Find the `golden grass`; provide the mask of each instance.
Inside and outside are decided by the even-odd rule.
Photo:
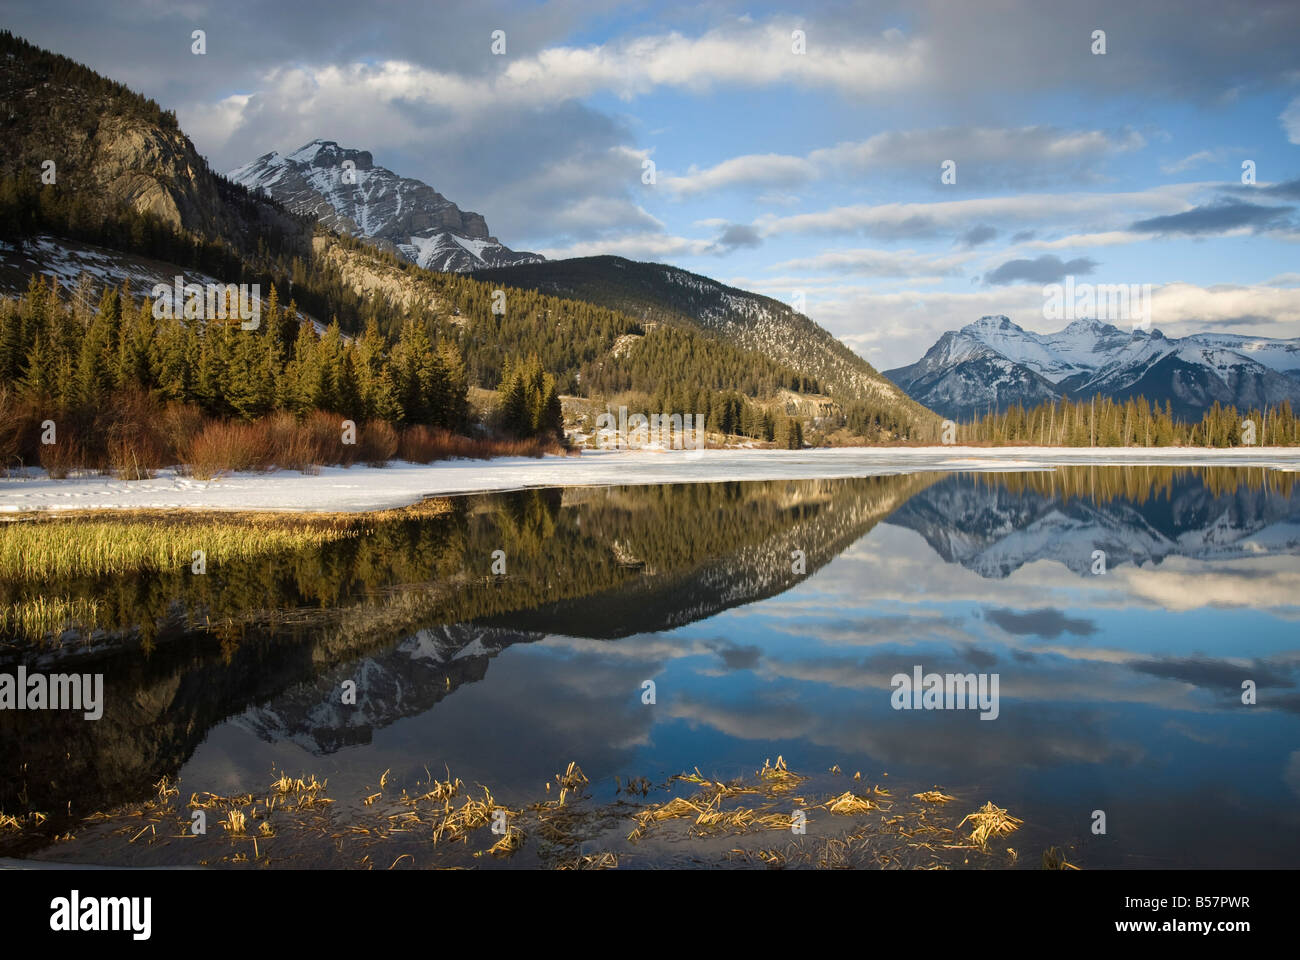
[[[957,825],[958,830],[970,820],[974,825],[969,840],[982,849],[987,847],[988,841],[994,837],[1007,835],[1019,828],[1024,821],[1009,815],[1006,809],[997,807],[990,801],[979,810],[966,816]]]
[[[769,787],[781,791],[792,790],[807,779],[807,778],[789,771],[783,758],[778,756],[776,763],[771,765],[770,759],[765,761],[763,768],[756,773],[760,779],[766,782]]]
[[[1043,852],[1041,861],[1043,869],[1050,870],[1079,870],[1079,867],[1069,862],[1065,857],[1064,853],[1054,846]]]
[[[0,579],[35,581],[81,576],[114,575],[143,571],[190,568],[195,550],[203,550],[207,565],[230,561],[247,561],[275,553],[314,548],[369,532],[376,524],[441,516],[454,509],[449,498],[430,498],[405,507],[361,513],[320,512],[306,513],[259,511],[94,511],[75,516],[49,517],[29,514],[18,520],[0,523]]]
[[[511,811],[483,785],[467,795],[463,782],[449,774],[394,793],[387,770],[379,779],[379,790],[348,811],[358,817],[338,824],[333,814],[302,812],[331,803],[317,778],[274,772],[266,793],[229,796],[194,791],[184,804],[176,784],[160,780],[157,797],[113,814],[91,814],[85,823],[126,823],[113,832],[135,852],[159,847],[148,859],[166,859],[165,847],[183,838],[201,865],[213,861],[262,865],[321,857],[364,869],[471,866],[482,857],[509,858],[532,846],[535,863],[560,870],[614,869],[624,856],[697,866],[710,857],[761,867],[948,869],[966,866],[1006,866],[1019,858],[1011,848],[991,851],[991,840],[1013,833],[1023,822],[990,802],[959,820],[944,807],[955,799],[936,788],[893,799],[879,787],[837,793],[792,788],[805,780],[779,757],[748,778],[727,783],[704,776],[698,768],[651,789],[665,793],[677,782],[696,786],[693,796],[666,795],[663,803],[643,802],[648,781],[637,777],[635,789],[619,789],[619,799],[594,804],[585,789],[591,782],[575,761],[547,785],[558,785],[562,799],[542,800]],[[190,834],[190,812],[201,808],[222,827],[203,838]],[[1055,847],[1042,854],[1045,869],[1077,869]],[[755,849],[742,849],[729,838],[748,834],[762,838]],[[19,818],[0,815],[0,834],[23,828]],[[625,837],[639,852],[619,850],[629,819],[635,828]],[[814,822],[809,815],[822,809],[834,815]],[[781,843],[779,835],[798,826],[797,835]],[[585,853],[579,845],[589,843],[605,852]],[[228,852],[212,858],[214,842]]]
[[[913,795],[914,798],[919,799],[927,803],[936,804],[944,804],[955,801],[956,798],[945,794],[935,788],[931,790],[925,791]]]
[[[524,832],[517,827],[509,826],[503,836],[486,851],[496,857],[508,857],[522,849],[525,838]]]
[[[99,621],[100,603],[94,600],[54,596],[28,599],[0,606],[0,635],[15,635],[36,638],[58,635],[69,629],[76,629],[89,632],[95,629]]]
[[[828,811],[834,814],[853,815],[867,813],[873,810],[879,809],[879,805],[867,798],[856,795],[850,791],[846,792],[828,802],[827,807]]]
[[[117,520],[66,518],[0,524],[0,578],[29,581],[82,576],[115,575],[139,571],[190,568],[194,551],[203,550],[206,564],[248,560],[283,551],[315,547],[360,533],[363,528],[355,521],[341,522],[294,515],[254,515],[203,519],[171,518],[165,521],[126,519]]]
[[[218,822],[232,835],[242,835],[246,832],[247,820],[245,813],[240,809],[234,808],[228,811],[227,818]]]
[[[592,870],[615,869],[619,866],[619,860],[616,854],[609,852],[603,852],[598,854],[582,855],[566,860],[562,860],[556,864],[555,869],[560,870]]]

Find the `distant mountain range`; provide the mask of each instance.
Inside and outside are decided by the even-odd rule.
[[[228,173],[229,180],[278,201],[294,213],[309,215],[328,229],[367,239],[426,269],[454,272],[542,260],[539,254],[512,251],[492,236],[482,215],[462,210],[424,182],[402,176],[374,163],[371,152],[341,147],[337,142],[317,139],[284,156],[272,151]]]
[[[1198,334],[1170,339],[1158,330],[1129,332],[1096,320],[1077,320],[1055,334],[1037,334],[1022,328],[1004,316],[986,316],[956,331],[945,332],[919,362],[883,373],[915,400],[946,417],[965,419],[1018,404],[1029,406],[1058,398],[1085,399],[1098,395],[1120,401],[1140,396],[1163,405],[1167,402],[1178,419],[1198,419],[1215,401],[1245,409],[1289,402],[1300,407],[1300,341],[1225,334]]]
[[[1002,579],[1029,564],[1041,561],[1059,562],[1080,576],[1091,576],[1095,550],[1104,551],[1109,567],[1158,565],[1171,556],[1206,561],[1300,555],[1300,504],[1284,492],[1243,484],[1231,490],[1215,490],[1193,473],[1173,476],[1164,497],[1149,500],[1127,496],[1105,498],[1076,494],[1064,481],[1058,490],[1013,489],[1009,486],[985,484],[968,475],[947,476],[910,498],[884,522],[918,532],[946,563],[957,563],[985,578]]]

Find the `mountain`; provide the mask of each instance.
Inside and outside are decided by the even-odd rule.
[[[69,59],[0,32],[0,53],[8,60],[0,81],[0,125],[7,137],[0,163],[0,292],[19,292],[37,274],[54,274],[81,303],[80,330],[88,329],[102,286],[126,284],[136,297],[180,273],[192,281],[259,284],[264,294],[274,287],[283,306],[326,326],[336,318],[346,344],[372,322],[389,350],[408,326],[459,350],[467,389],[495,390],[507,359],[536,354],[560,391],[599,403],[620,395],[644,397],[656,410],[705,412],[711,429],[773,442],[786,416],[801,420],[814,443],[924,438],[935,433],[939,421],[826,331],[783,304],[676,268],[606,257],[550,264],[500,246],[479,214],[463,211],[428,186],[376,166],[368,153],[317,140],[285,157],[269,153],[225,177],[211,170],[169,110]],[[182,402],[197,403],[210,416],[226,416],[240,367],[224,362],[221,388],[198,394],[180,374],[170,382]],[[36,330],[14,326],[0,363],[0,385],[26,383]],[[141,367],[133,383],[155,390],[161,340],[152,338],[148,371]],[[57,363],[83,364],[75,335],[59,340]],[[107,391],[121,386],[87,354],[86,374]],[[312,404],[337,404],[354,399],[312,393]],[[47,159],[58,172],[52,183],[40,182]],[[90,289],[77,289],[81,273],[89,274]],[[58,402],[76,399],[62,387]]]
[[[310,237],[310,225],[276,204],[252,195],[213,172],[177,124],[174,114],[148,99],[64,57],[39,49],[7,32],[0,32],[0,55],[6,67],[0,74],[0,127],[6,148],[0,153],[0,178],[4,183],[4,208],[14,211],[23,191],[39,190],[42,217],[62,220],[85,239],[112,245],[114,228],[136,240],[159,231],[199,238],[245,254],[259,248],[301,254]],[[11,212],[0,226],[7,237],[31,230]]]
[[[1219,490],[1191,471],[1172,474],[1162,497],[1149,499],[1130,492],[1106,498],[1088,486],[1095,478],[1084,468],[1064,468],[1033,485],[985,484],[970,475],[949,475],[909,499],[884,522],[918,532],[946,563],[956,563],[988,579],[1003,579],[1026,565],[1041,561],[1058,562],[1080,576],[1093,576],[1094,551],[1104,551],[1108,567],[1158,565],[1171,556],[1205,561],[1300,555],[1300,505],[1283,491],[1245,484]]]
[[[492,236],[481,214],[464,211],[422,181],[400,176],[374,162],[370,152],[342,147],[334,141],[314,140],[290,154],[267,153],[227,174],[231,180],[255,192],[270,196],[295,213],[308,215],[328,229],[367,239],[426,269],[455,272],[542,260],[538,254],[511,251]]]
[[[969,419],[993,409],[1001,411],[1014,404],[1029,406],[1057,398],[1085,399],[1098,395],[1120,401],[1138,397],[1170,406],[1176,418],[1195,421],[1216,402],[1241,409],[1262,408],[1287,401],[1300,406],[1300,341],[1210,333],[1170,339],[1158,330],[1128,332],[1096,320],[1076,320],[1055,334],[1038,334],[1025,330],[1004,316],[987,316],[956,331],[945,332],[917,363],[884,372],[914,399],[948,418]]]
[[[701,331],[767,357],[815,381],[826,394],[842,402],[859,401],[893,406],[917,421],[933,420],[932,413],[909,401],[905,394],[825,329],[780,301],[728,286],[709,278],[663,264],[637,262],[614,256],[595,256],[475,271],[474,277],[599,304],[647,322],[682,326]]]

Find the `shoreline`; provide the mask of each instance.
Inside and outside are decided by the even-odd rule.
[[[745,481],[830,479],[918,472],[966,472],[1037,471],[1077,465],[1111,466],[1250,467],[1300,472],[1300,447],[1203,448],[1185,447],[925,447],[855,447],[796,450],[729,449],[697,451],[587,450],[580,456],[509,457],[486,460],[447,460],[426,464],[392,462],[386,466],[322,467],[315,475],[291,471],[237,473],[204,482],[168,469],[149,480],[125,481],[99,475],[55,480],[39,472],[30,477],[0,479],[0,516],[109,510],[206,511],[216,512],[357,513],[406,507],[429,497],[509,492],[532,488],[643,485]]]

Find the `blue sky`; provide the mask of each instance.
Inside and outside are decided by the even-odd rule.
[[[373,152],[377,163],[424,180],[464,208],[481,212],[503,243],[555,257],[609,253],[667,262],[787,301],[802,291],[807,313],[882,369],[914,361],[943,332],[995,312],[1041,332],[1063,325],[1043,318],[1043,285],[1073,275],[1077,282],[1152,284],[1152,321],[1171,336],[1211,329],[1265,336],[1300,337],[1300,56],[1300,6],[1289,2],[1100,2],[1087,5],[1028,2],[757,4],[446,3],[424,4],[285,3],[268,12],[245,2],[75,5],[7,3],[0,22],[33,41],[75,57],[173,107],[199,149],[224,171],[272,149],[286,152],[317,136]],[[207,54],[190,53],[191,30],[207,31]],[[491,53],[492,30],[505,31],[506,54]],[[1254,162],[1256,184],[1242,185],[1242,161]],[[1105,30],[1106,54],[1092,53],[1094,30]],[[956,183],[941,183],[941,164],[955,162]],[[641,182],[646,160],[655,163],[654,184]],[[794,51],[795,30],[804,31],[804,53]]]

